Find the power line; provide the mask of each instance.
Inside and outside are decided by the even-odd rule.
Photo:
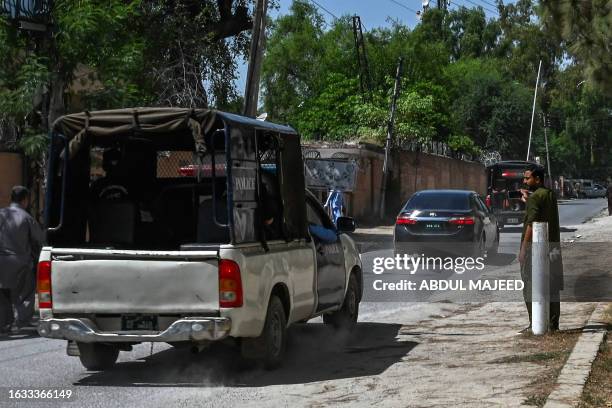
[[[313,3],[319,8],[324,11],[330,15],[336,20],[338,20],[338,18],[335,14],[328,10],[317,2],[318,1],[313,0],[309,0]]]
[[[486,4],[493,7],[497,9],[497,5],[486,0],[476,0],[482,3]]]
[[[462,0],[468,2],[475,6],[483,8],[483,10],[487,11],[494,14],[499,15],[498,11],[487,8],[471,0]]]
[[[418,11],[407,6],[395,0],[388,0],[395,4],[414,13],[418,13]]]

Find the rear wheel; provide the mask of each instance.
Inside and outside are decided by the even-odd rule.
[[[119,354],[119,348],[110,345],[95,343],[83,343],[79,342],[78,345],[80,355],[79,356],[82,365],[89,370],[98,371],[104,370],[110,368],[115,364]]]
[[[266,369],[272,369],[278,367],[281,363],[286,348],[287,336],[287,320],[284,308],[280,299],[274,294],[270,300],[262,333],[258,338],[250,339],[243,339],[242,352],[243,357],[256,360],[262,363]]]
[[[337,328],[345,328],[352,329],[357,322],[359,309],[359,289],[357,280],[354,274],[351,274],[348,285],[344,301],[341,309],[335,312],[323,315],[323,320],[325,324],[330,324]]]

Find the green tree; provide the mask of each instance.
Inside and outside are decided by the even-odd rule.
[[[611,26],[612,4],[606,0],[586,0],[582,1],[568,0],[541,0],[541,15],[548,28],[557,34],[558,38],[566,43],[571,54],[585,66],[585,76],[593,87],[598,87],[607,94],[612,94],[612,30]]]
[[[264,108],[270,115],[271,120],[285,122],[292,121],[295,117],[298,107],[312,97],[316,96],[321,87],[318,81],[325,80],[324,69],[320,63],[323,53],[323,48],[320,40],[323,33],[324,20],[311,3],[303,1],[294,1],[291,7],[290,14],[281,17],[274,22],[268,44],[262,70],[262,80]]]
[[[500,151],[503,157],[521,159],[526,154],[531,113],[531,94],[528,88],[516,82],[506,80],[501,71],[500,64],[494,60],[483,60],[479,59],[469,60],[465,59],[447,67],[446,76],[451,89],[453,130],[453,134],[470,136],[476,145],[484,149]]]

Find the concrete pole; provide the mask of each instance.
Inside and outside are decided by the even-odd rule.
[[[550,302],[549,261],[548,223],[544,222],[533,222],[532,260],[532,331],[534,335],[542,335],[548,332],[549,316],[550,312],[549,307]]]
[[[540,60],[539,63],[538,71],[534,93],[534,94],[531,123],[530,128],[529,136],[528,149],[527,154],[526,161],[529,161],[531,143],[532,135],[534,120],[535,111],[537,96],[540,74],[541,70],[542,60]]]
[[[263,57],[263,53],[265,45],[265,28],[267,9],[267,0],[258,0],[256,4],[255,14],[253,24],[248,70],[247,75],[243,115],[251,117],[257,116],[257,107],[259,99],[259,92],[261,68]]]
[[[403,57],[399,57],[398,63],[392,100],[389,120],[387,128],[387,134],[383,167],[383,176],[381,190],[381,196],[379,212],[379,216],[382,220],[385,216],[386,204],[386,199],[389,168],[389,156],[393,141],[394,125],[397,101],[400,91],[400,87],[403,63]]]

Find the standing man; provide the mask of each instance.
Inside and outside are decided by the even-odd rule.
[[[612,216],[612,179],[610,178],[608,178],[608,183],[606,193],[607,198],[608,202],[608,208],[609,216]]]
[[[560,249],[560,231],[557,201],[553,191],[543,186],[544,180],[544,171],[539,167],[535,166],[524,172],[524,181],[528,188],[528,197],[526,201],[526,206],[519,257],[521,268],[521,276],[524,283],[523,295],[525,300],[529,316],[530,325],[526,330],[531,328],[532,317],[531,298],[532,268],[531,261],[531,246],[533,234],[532,222],[548,222],[548,230],[550,262],[550,330],[555,331],[559,329],[560,306],[559,292],[563,289],[563,268]]]
[[[24,326],[28,324],[33,312],[33,302],[29,312],[22,304],[23,300],[19,292],[19,285],[34,278],[34,269],[43,241],[42,231],[37,223],[26,210],[29,205],[29,190],[22,186],[16,186],[12,189],[10,206],[0,210],[0,334],[9,332],[14,319],[14,313],[17,312],[17,326]]]

